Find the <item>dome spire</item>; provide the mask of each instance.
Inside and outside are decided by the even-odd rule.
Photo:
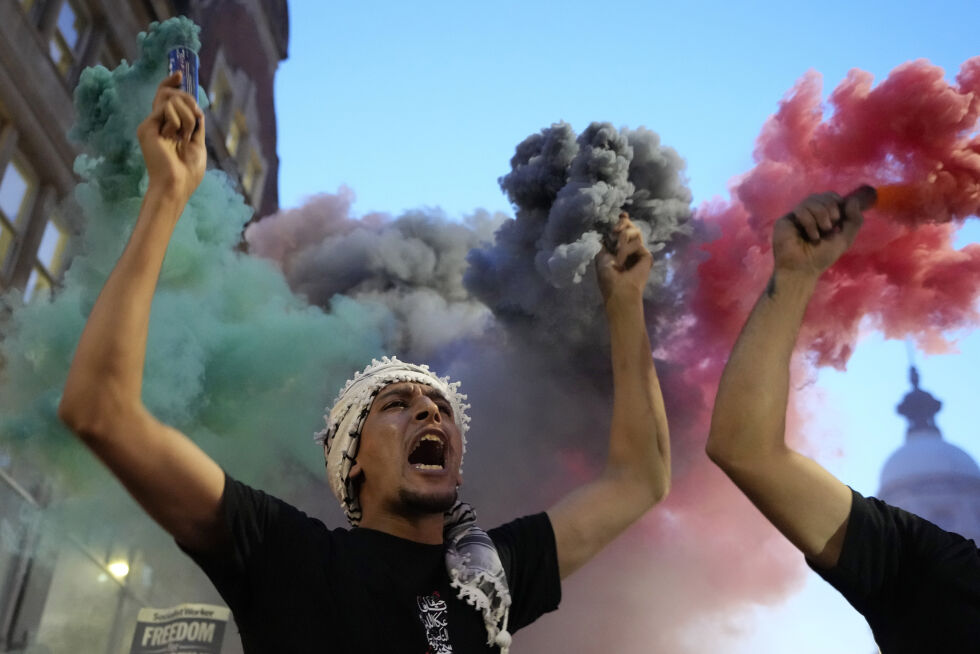
[[[980,539],[980,467],[967,452],[945,440],[935,423],[935,417],[943,404],[920,386],[919,372],[915,366],[910,347],[909,378],[912,388],[897,407],[897,412],[909,420],[905,441],[888,459],[881,472],[877,496],[886,502],[917,514],[947,530],[975,539]]]
[[[910,382],[913,388],[903,399],[896,409],[898,413],[906,418],[909,424],[907,434],[916,431],[931,431],[940,436],[939,431],[935,423],[935,416],[942,407],[942,403],[929,393],[919,388],[920,377],[916,367],[911,365],[909,375]]]

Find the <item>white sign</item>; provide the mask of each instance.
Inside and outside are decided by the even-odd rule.
[[[230,615],[230,610],[226,607],[204,604],[184,604],[166,609],[145,608],[140,610],[131,648],[131,654],[220,654],[226,624]]]

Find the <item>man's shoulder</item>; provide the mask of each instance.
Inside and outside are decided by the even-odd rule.
[[[864,497],[855,492],[855,508],[852,513],[866,540],[865,544],[855,543],[855,550],[863,547],[862,558],[851,561],[854,578],[867,578],[869,572],[880,568],[876,594],[860,606],[884,650],[888,645],[898,651],[925,651],[922,644],[929,643],[929,651],[938,651],[976,641],[980,631],[980,550],[975,542],[958,533],[945,529],[922,516],[875,497]]]
[[[543,512],[517,518],[487,531],[497,550],[505,569],[512,575],[520,564],[542,559],[549,560],[554,559],[557,566],[557,548],[553,528],[547,513]]]
[[[545,511],[516,518],[508,522],[488,530],[488,534],[497,547],[505,546],[515,539],[525,538],[529,536],[541,538],[549,538],[554,541],[554,533],[550,519]]]
[[[865,497],[854,491],[854,501],[848,525],[842,562],[856,574],[866,567],[887,564],[888,574],[900,578],[907,576],[917,583],[923,583],[927,580],[941,584],[969,578],[972,584],[980,583],[980,549],[974,541],[958,533],[945,529],[922,516],[875,497]]]
[[[550,518],[543,512],[517,518],[488,531],[500,557],[514,603],[511,608],[510,625],[512,633],[536,620],[539,616],[557,608],[561,599],[561,585],[555,537]]]
[[[226,473],[226,477],[223,501],[225,513],[261,516],[270,526],[277,525],[306,529],[327,534],[334,538],[343,539],[349,534],[350,530],[345,528],[328,528],[323,521],[310,515],[290,502],[283,499],[274,494],[247,484]]]
[[[967,549],[977,550],[977,544],[962,535],[938,525],[926,517],[912,512],[873,496],[865,497],[853,490],[854,497],[849,525],[853,522],[864,526],[885,525],[894,530],[895,537],[907,543],[940,543],[948,545],[960,545]]]

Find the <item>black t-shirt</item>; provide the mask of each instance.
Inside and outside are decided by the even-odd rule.
[[[974,542],[942,529],[920,517],[889,505],[875,498],[866,498],[853,491],[853,501],[840,558],[836,567],[824,571],[810,563],[815,571],[838,590],[867,620],[883,654],[919,654],[980,651],[980,552]]]
[[[226,476],[222,510],[231,535],[230,550],[219,555],[189,554],[204,570],[234,613],[246,654],[366,653],[454,654],[499,651],[486,645],[487,635],[481,613],[458,598],[449,583],[442,545],[420,544],[371,529],[327,529],[324,524],[282,501]],[[554,534],[546,513],[518,519],[488,532],[498,549],[512,595],[508,629],[512,633],[558,606],[561,591]]]

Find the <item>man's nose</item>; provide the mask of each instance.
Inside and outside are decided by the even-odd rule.
[[[424,395],[416,400],[416,408],[415,419],[419,421],[431,420],[437,423],[441,422],[441,414],[438,407],[432,399]]]

